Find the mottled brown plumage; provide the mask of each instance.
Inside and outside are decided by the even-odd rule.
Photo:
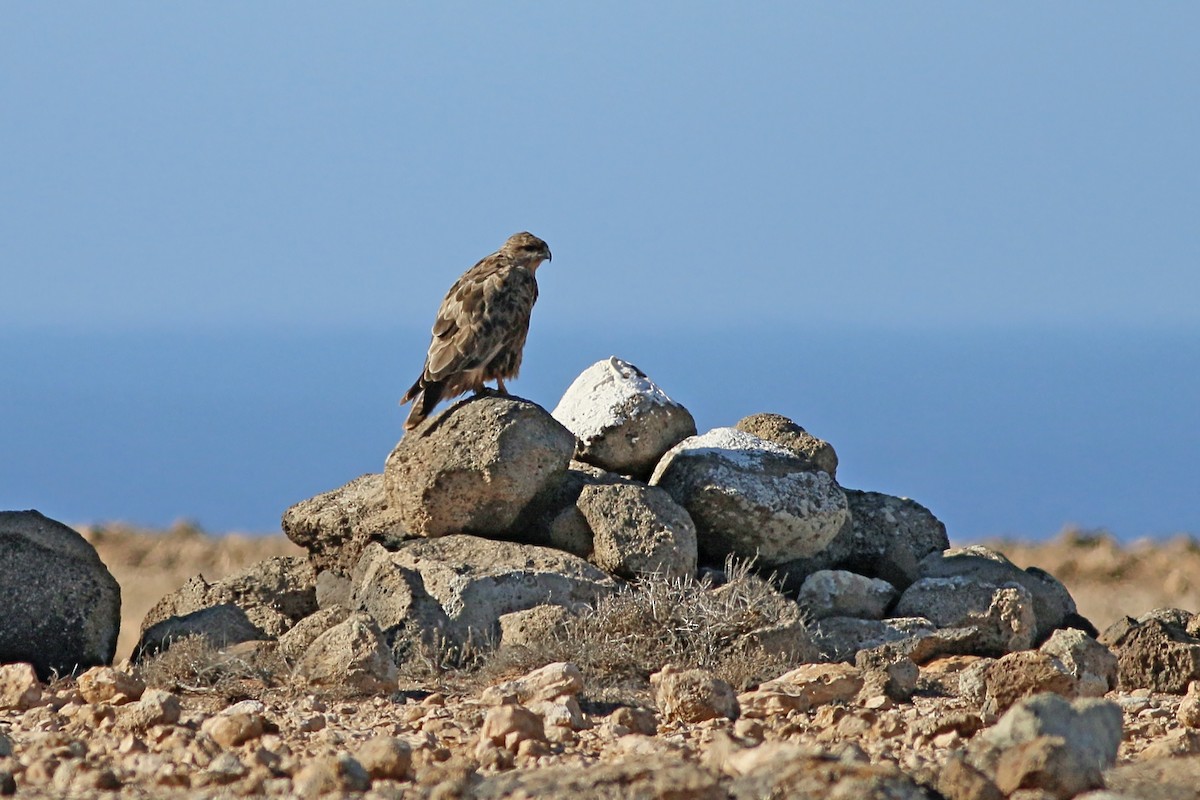
[[[519,371],[532,308],[539,294],[534,274],[542,261],[552,259],[546,242],[527,232],[521,232],[510,237],[498,251],[482,259],[456,281],[441,304],[432,331],[433,336],[422,373],[400,402],[414,402],[404,428],[411,429],[420,424],[440,400],[451,398],[469,391],[481,392],[485,381],[495,380],[500,393],[507,393],[503,380],[516,377]]]

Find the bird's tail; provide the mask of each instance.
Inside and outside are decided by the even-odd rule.
[[[445,386],[440,382],[424,382],[423,377],[418,379],[401,400],[402,405],[410,401],[414,404],[404,424],[405,430],[411,430],[418,426],[428,415],[441,399]]]

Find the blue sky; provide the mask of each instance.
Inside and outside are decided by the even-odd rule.
[[[540,323],[645,325],[758,321],[910,325],[1195,325],[1200,319],[1200,85],[1199,10],[1187,4],[754,4],[466,4],[146,3],[6,4],[0,31],[3,173],[0,214],[11,302],[0,325],[209,326],[425,322],[451,279],[515,230],[529,229],[549,240],[558,258],[545,275]]]
[[[433,312],[452,279],[516,230],[529,229],[549,241],[556,259],[541,272],[529,364],[554,364],[553,382],[516,384],[550,407],[571,377],[597,358],[669,336],[698,393],[713,384],[713,425],[741,411],[714,387],[729,374],[705,376],[704,348],[750,352],[821,387],[820,411],[835,415],[842,374],[807,380],[825,339],[918,332],[945,339],[1015,331],[1032,348],[1040,333],[1192,336],[1200,331],[1200,24],[1200,8],[1191,4],[565,3],[118,3],[6,3],[0,13],[0,240],[5,305],[0,331],[13,353],[41,335],[95,337],[225,336],[373,332],[372,368],[394,376],[369,401],[382,409],[374,450],[385,454],[402,415],[393,404],[420,365]],[[123,514],[159,522],[164,511],[141,511],[134,490],[113,508],[45,488],[54,482],[10,468],[0,504],[60,506],[75,520]],[[33,359],[47,373],[10,394],[10,419],[51,432],[99,407],[85,397],[41,419],[31,407],[81,374]],[[222,497],[199,474],[172,507],[225,525],[259,527],[266,512],[221,515]],[[185,372],[116,352],[109,367],[114,391],[172,380]],[[264,392],[249,368],[232,375],[199,372],[188,380],[231,380],[229,398]],[[152,450],[111,455],[107,469],[131,469]],[[852,419],[804,419],[814,429],[856,430]],[[967,423],[939,452],[973,449]],[[1124,405],[1097,427],[1152,411]],[[910,387],[891,383],[862,390],[904,396]],[[87,463],[91,450],[63,441],[69,457]],[[1152,391],[1171,391],[1170,372],[1189,362],[1169,365]],[[1041,424],[1052,425],[1058,396],[1048,394]],[[838,368],[853,370],[854,348],[841,347]],[[872,458],[868,443],[846,439],[861,461]],[[1183,466],[1185,436],[1166,460]],[[296,491],[333,477],[308,473]],[[34,447],[10,430],[9,449]],[[367,383],[348,373],[346,392]],[[751,394],[760,376],[739,376]]]

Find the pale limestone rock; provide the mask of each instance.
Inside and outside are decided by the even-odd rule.
[[[692,723],[718,718],[736,719],[739,714],[738,700],[731,686],[727,683],[700,669],[680,670],[670,665],[650,676],[650,680],[654,689],[657,708],[664,719]]]
[[[324,632],[313,641],[296,666],[296,674],[314,685],[343,686],[366,692],[389,691],[396,689],[397,671],[389,650],[374,621],[366,614],[355,614]]]
[[[81,696],[89,703],[109,703],[115,705],[120,705],[140,699],[146,688],[141,680],[129,674],[110,667],[93,667],[78,677],[78,689]]]
[[[896,588],[884,580],[870,578],[843,570],[820,570],[809,575],[802,584],[796,600],[812,619],[836,616],[869,619],[882,619],[887,609],[898,596]]]
[[[543,719],[526,708],[515,703],[492,707],[487,713],[480,730],[478,752],[490,746],[499,747],[515,752],[520,744],[525,741],[546,741]]]
[[[36,706],[42,697],[42,686],[33,665],[29,663],[0,664],[0,710],[8,709],[22,711]]]
[[[636,366],[614,356],[592,365],[575,379],[552,412],[553,417],[574,434],[577,440],[575,458],[609,471],[643,478],[647,477],[663,454],[680,441],[696,433],[695,423],[688,410],[670,398]]]
[[[573,608],[593,604],[616,589],[617,583],[607,574],[577,557],[547,548],[486,539],[465,535],[452,535],[439,538],[406,542],[391,552],[376,544],[368,545],[355,572],[351,601],[355,609],[371,614],[390,641],[414,626],[422,631],[436,631],[456,642],[494,640],[499,632],[499,619],[504,615],[550,603]]]
[[[400,518],[390,506],[384,486],[383,473],[369,473],[361,476],[338,488],[299,502],[287,509],[282,516],[282,529],[289,539],[307,550],[311,561],[318,571],[331,570],[345,575],[350,572],[367,544],[373,541],[398,541],[408,537]]]
[[[983,670],[984,695],[983,712],[990,715],[1003,713],[1015,702],[1022,698],[1045,692],[1052,692],[1069,698],[1076,696],[1076,679],[1058,659],[1039,651],[1023,651],[1002,656]]]
[[[363,744],[354,752],[354,757],[373,779],[402,780],[406,777],[412,761],[412,749],[409,743],[397,737],[391,736],[376,736]]]
[[[1102,697],[1109,691],[1116,688],[1118,664],[1116,656],[1106,647],[1082,631],[1074,629],[1058,629],[1039,647],[1040,651],[1059,659],[1077,681],[1076,692],[1079,696],[1092,697]]]

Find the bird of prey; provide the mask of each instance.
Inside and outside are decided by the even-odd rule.
[[[432,331],[432,339],[422,373],[402,399],[401,405],[412,401],[413,405],[404,427],[409,431],[421,423],[440,400],[452,398],[468,391],[481,392],[485,381],[495,380],[499,393],[508,394],[503,380],[517,377],[528,330],[531,312],[538,295],[535,272],[544,260],[552,260],[551,252],[544,241],[528,232],[520,232],[509,237],[498,251],[480,260],[454,283],[440,306]]]

